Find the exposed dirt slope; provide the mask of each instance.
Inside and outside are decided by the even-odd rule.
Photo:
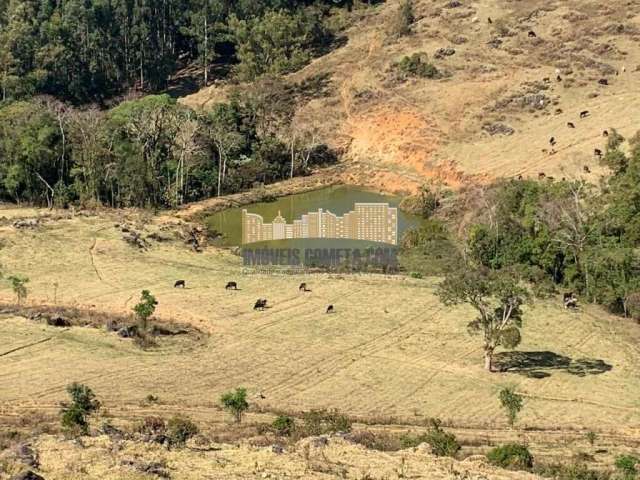
[[[345,180],[395,190],[412,190],[428,179],[453,186],[505,176],[536,176],[543,171],[548,176],[573,178],[583,175],[594,183],[603,172],[592,152],[603,144],[602,130],[614,127],[626,135],[633,134],[640,123],[640,3],[620,0],[530,0],[523,2],[496,0],[449,2],[442,0],[416,0],[417,21],[412,35],[396,40],[388,36],[389,23],[398,6],[398,0],[391,0],[359,16],[346,33],[348,41],[346,45],[319,59],[291,77],[294,82],[328,74],[332,83],[327,96],[299,105],[298,122],[318,131],[324,140],[347,151],[345,157],[353,168]],[[436,80],[422,79],[398,80],[393,64],[413,52],[425,52],[448,77]],[[210,87],[182,100],[191,106],[204,108],[224,98],[224,87]],[[437,48],[453,47],[455,54],[434,60]],[[582,120],[578,113],[589,109],[590,115]],[[548,144],[552,135],[558,141],[554,148]],[[599,79],[608,79],[609,86],[599,85]],[[585,164],[592,173],[585,173]]]

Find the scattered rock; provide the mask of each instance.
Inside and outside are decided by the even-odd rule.
[[[462,44],[467,43],[468,39],[465,37],[461,35],[456,35],[452,37],[451,36],[450,40],[453,44],[457,45],[461,45]]]
[[[137,332],[137,326],[133,325],[131,326],[126,326],[122,328],[121,328],[117,331],[117,335],[123,338],[131,338],[136,336]]]
[[[13,227],[18,228],[34,228],[38,226],[39,224],[39,220],[37,219],[21,219],[23,220],[18,220],[14,222],[13,223]]]
[[[10,480],[46,480],[41,476],[30,470],[26,470],[28,471],[23,472],[12,477],[10,477]]]
[[[170,478],[170,474],[166,469],[166,464],[162,462],[141,462],[129,459],[121,461],[122,465],[128,466],[142,473],[153,475],[155,475],[161,478]]]
[[[452,0],[445,4],[445,8],[457,8],[462,6],[462,4],[460,1],[456,0]]]
[[[446,57],[454,55],[456,52],[454,48],[450,47],[442,47],[444,48],[440,48],[434,53],[434,58],[438,59],[442,59]]]
[[[54,315],[56,316],[48,317],[46,320],[47,325],[57,327],[71,327],[71,322],[63,317],[59,315]]]
[[[18,461],[29,467],[36,468],[39,466],[38,458],[36,453],[29,444],[20,444],[16,449],[15,455]]]
[[[512,135],[516,131],[511,127],[501,123],[494,123],[492,124],[488,123],[483,125],[482,130],[488,133],[493,136],[496,135],[503,135],[507,136]]]
[[[145,251],[148,247],[148,244],[145,239],[142,238],[140,234],[134,231],[131,231],[122,236],[122,239],[129,244]]]
[[[280,445],[272,445],[272,452],[278,454],[283,454],[284,452],[284,448]]]
[[[490,48],[494,48],[496,49],[500,47],[502,45],[503,41],[499,38],[496,37],[496,38],[491,39],[487,44]]]

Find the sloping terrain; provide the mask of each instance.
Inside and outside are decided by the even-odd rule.
[[[441,182],[455,187],[505,176],[534,177],[543,172],[548,176],[573,178],[582,176],[595,183],[603,172],[592,152],[603,145],[602,130],[616,128],[624,135],[632,135],[640,122],[640,10],[638,2],[578,0],[533,0],[522,2],[499,0],[449,2],[424,0],[415,0],[416,19],[412,34],[395,40],[387,32],[400,2],[391,0],[355,17],[346,32],[348,42],[290,77],[291,82],[328,76],[331,84],[327,95],[299,105],[297,122],[319,133],[323,140],[344,150],[350,171],[344,175],[346,181],[378,187],[390,191],[410,191],[426,181]],[[417,78],[399,79],[394,64],[406,55],[424,51],[446,78],[434,80]],[[212,86],[182,100],[189,105],[202,109],[224,97],[225,86]],[[434,60],[439,48],[454,48],[455,54]],[[587,109],[590,115],[581,119],[579,113]],[[558,142],[553,148],[548,142],[552,136]],[[600,79],[606,79],[609,85],[600,85]]]

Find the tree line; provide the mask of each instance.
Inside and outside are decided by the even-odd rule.
[[[334,39],[334,34],[325,21],[332,7],[352,8],[354,0],[45,0],[0,0],[0,100],[19,99],[38,94],[50,94],[75,103],[102,102],[132,87],[145,91],[156,91],[166,88],[171,75],[180,67],[195,64],[202,70],[202,82],[207,85],[212,65],[216,62],[231,67],[233,72],[243,79],[252,79],[264,73],[285,73],[301,67],[314,55],[328,48]]]
[[[277,98],[264,94],[270,89],[258,87],[250,92],[232,94],[228,102],[218,104],[206,112],[199,113],[179,104],[167,95],[152,95],[122,103],[106,112],[95,108],[75,109],[50,97],[38,97],[28,100],[9,102],[0,108],[0,199],[15,202],[64,207],[70,204],[151,207],[169,207],[204,198],[237,192],[254,186],[306,174],[315,166],[334,163],[337,155],[308,131],[289,128],[290,109]],[[285,96],[288,90],[276,82],[274,89]],[[263,114],[264,110],[272,113],[268,118]]]

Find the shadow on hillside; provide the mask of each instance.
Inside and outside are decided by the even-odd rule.
[[[609,371],[614,367],[600,359],[583,358],[575,359],[548,351],[520,352],[503,352],[499,353],[494,356],[494,364],[497,370],[504,372],[509,372],[518,373],[531,378],[545,378],[550,376],[552,371],[563,371],[570,374],[582,377],[589,375],[595,375],[604,373]]]

